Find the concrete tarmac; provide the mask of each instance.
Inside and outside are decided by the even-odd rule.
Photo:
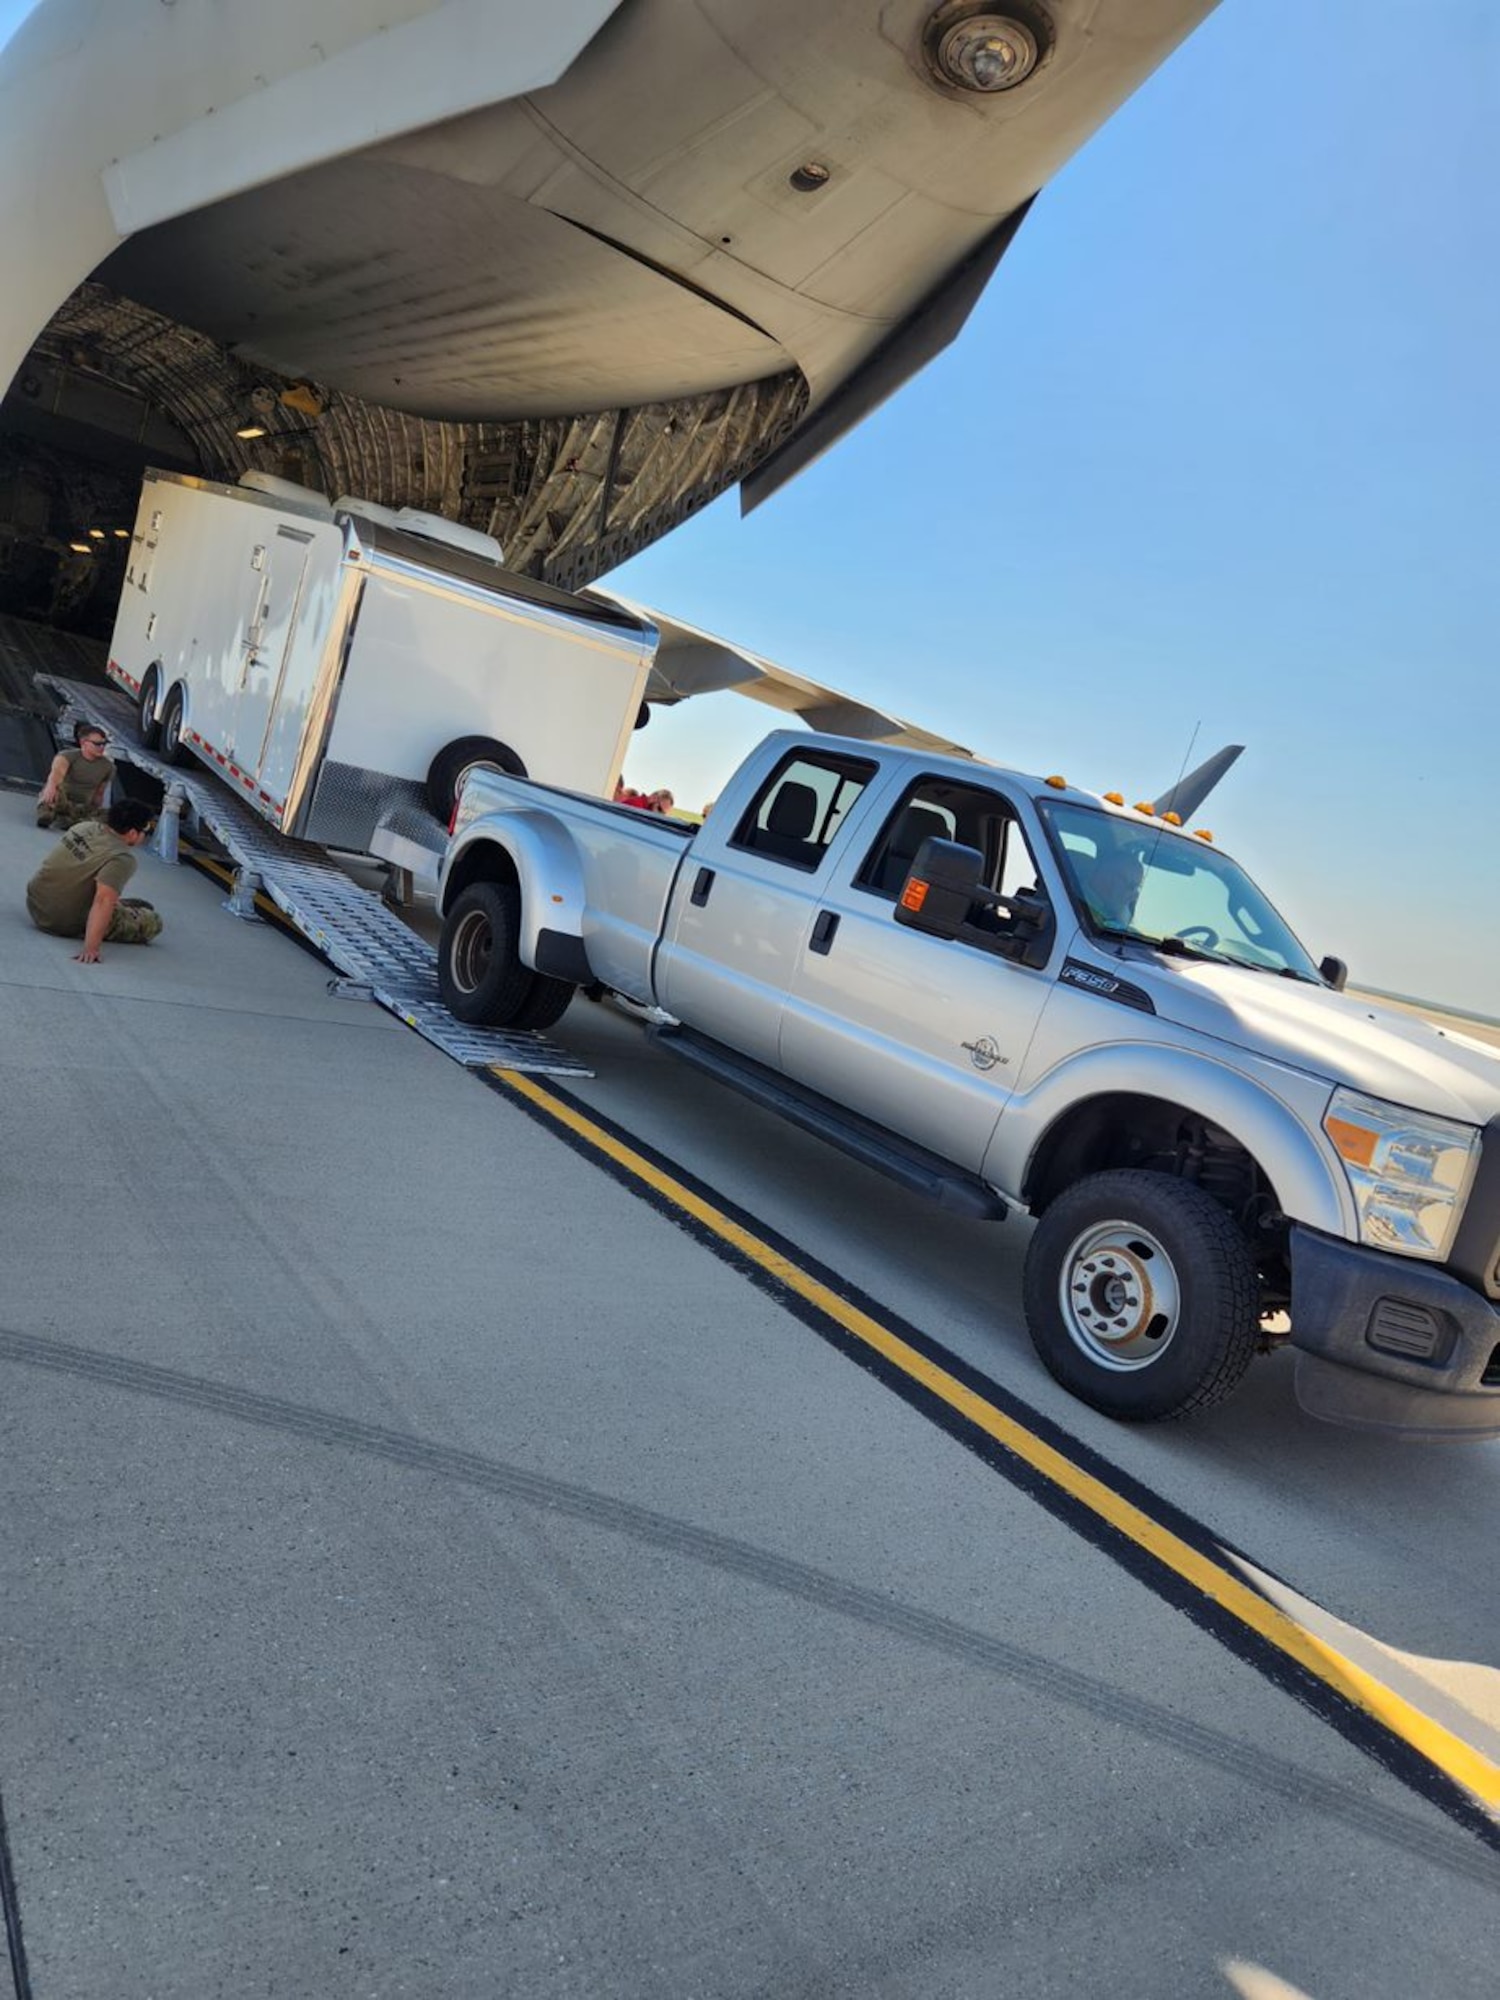
[[[0,1327],[0,1801],[33,2000],[207,2000],[207,1996],[913,1997],[1303,1995],[1490,1995],[1500,1871],[1496,1853],[821,1340],[776,1301],[513,1106],[368,1005],[328,997],[325,969],[272,930],[228,918],[212,883],[147,858],[133,887],[164,911],[164,938],[86,968],[26,922],[19,887],[46,847],[25,798],[0,794],[0,1072],[8,1249]],[[1465,1570],[1470,1601],[1487,1589],[1469,1533],[1494,1485],[1492,1455],[1430,1456],[1377,1477],[1375,1453],[1291,1416],[1274,1363],[1243,1404],[1192,1430],[1124,1434],[1057,1398],[1059,1420],[1234,1526],[1236,1540],[1348,1584],[1340,1610],[1395,1591],[1391,1638],[1474,1648],[1480,1620],[1401,1567]],[[595,1098],[910,1318],[1044,1400],[1009,1280],[1022,1232],[963,1230],[690,1078],[671,1085],[632,1023],[578,1003],[557,1038],[598,1058]]]

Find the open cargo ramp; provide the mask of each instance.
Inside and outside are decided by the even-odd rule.
[[[179,786],[192,822],[208,830],[227,852],[238,873],[230,906],[239,914],[251,914],[256,891],[268,897],[289,924],[335,967],[339,974],[459,1063],[474,1068],[495,1066],[530,1073],[579,1076],[592,1074],[586,1066],[536,1032],[471,1027],[456,1020],[438,997],[436,952],[377,895],[353,882],[319,847],[281,835],[201,766],[172,766],[140,744],[135,708],[123,694],[45,672],[35,678],[62,703],[64,721],[86,721],[109,732],[112,756],[149,774],[165,787]]]

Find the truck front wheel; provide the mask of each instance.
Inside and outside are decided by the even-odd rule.
[[[439,949],[438,975],[441,998],[455,1018],[474,1025],[512,1026],[530,998],[537,977],[519,958],[520,894],[515,885],[477,881],[460,893],[445,921]]]
[[[1029,1247],[1024,1276],[1025,1311],[1032,1340],[1048,1372],[1074,1395],[1113,1418],[1142,1422],[1184,1417],[1221,1401],[1238,1385],[1254,1353],[1258,1334],[1258,1282],[1250,1247],[1228,1212],[1193,1184],[1135,1169],[1092,1174],[1063,1193],[1044,1212]]]

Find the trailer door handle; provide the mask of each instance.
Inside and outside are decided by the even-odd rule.
[[[814,924],[809,947],[811,951],[821,954],[828,954],[839,923],[839,913],[826,910],[820,913]]]
[[[690,898],[692,904],[699,907],[706,905],[715,875],[715,871],[707,867],[700,867],[697,874]]]

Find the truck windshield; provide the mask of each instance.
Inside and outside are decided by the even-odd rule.
[[[1313,961],[1277,912],[1238,865],[1206,844],[1187,840],[1145,819],[1138,823],[1094,808],[1050,800],[1040,807],[1078,912],[1097,934],[1135,939],[1179,955],[1191,955],[1322,983]]]

